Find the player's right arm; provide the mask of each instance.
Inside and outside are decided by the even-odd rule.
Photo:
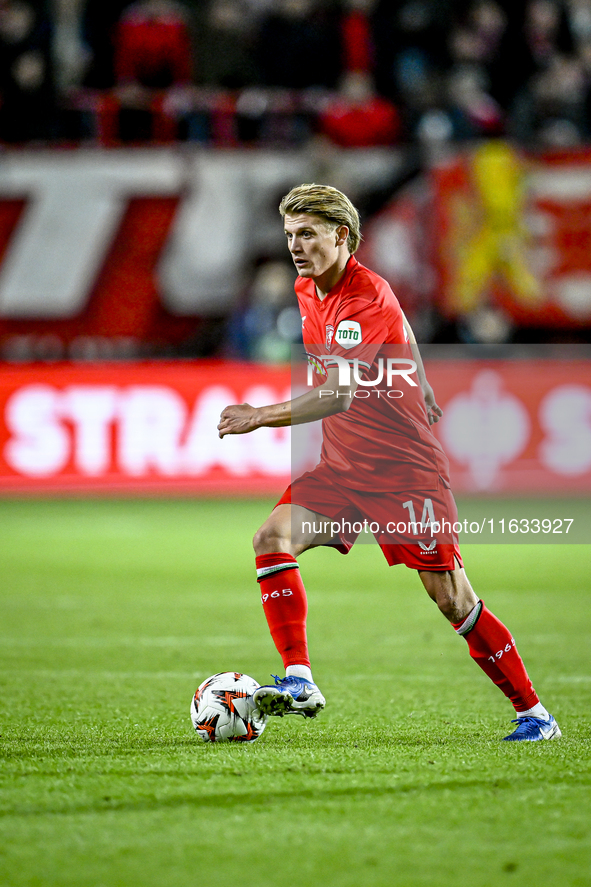
[[[322,384],[289,401],[255,408],[249,404],[230,405],[223,410],[218,427],[219,437],[223,438],[226,434],[241,434],[248,433],[262,427],[278,427],[308,423],[348,410],[352,402],[357,385],[353,377],[345,390],[338,387],[339,367],[330,367],[327,371],[327,378]]]

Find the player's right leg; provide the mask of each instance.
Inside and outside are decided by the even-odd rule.
[[[307,599],[296,556],[309,548],[328,542],[331,538],[330,519],[298,505],[284,503],[278,505],[255,535],[253,542],[256,556],[257,578],[261,588],[261,598],[269,629],[286,671],[286,678],[275,677],[275,684],[259,687],[252,698],[263,713],[272,715],[297,714],[313,718],[325,706],[325,700],[312,678],[306,635]]]

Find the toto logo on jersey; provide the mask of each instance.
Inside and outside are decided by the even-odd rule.
[[[362,343],[363,338],[360,323],[355,321],[343,321],[338,325],[335,336],[336,342],[346,349],[352,348]]]

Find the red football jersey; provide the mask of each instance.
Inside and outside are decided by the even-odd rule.
[[[337,472],[346,486],[370,493],[376,491],[436,490],[440,475],[449,484],[449,464],[441,446],[431,431],[417,373],[410,372],[412,353],[405,333],[401,308],[388,283],[378,275],[362,265],[352,256],[340,281],[322,300],[317,297],[314,280],[298,277],[295,284],[302,319],[303,339],[310,362],[315,368],[314,385],[321,386],[326,380],[326,372],[321,368],[339,363],[336,358],[345,359],[361,381],[349,410],[323,419],[323,439],[321,459]],[[388,368],[396,372],[388,380]]]

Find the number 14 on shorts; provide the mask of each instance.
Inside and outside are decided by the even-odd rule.
[[[413,501],[409,500],[403,503],[401,506],[409,512],[409,529],[416,535],[419,529],[424,532],[430,529],[432,535],[440,529],[435,519],[433,504],[431,498],[426,498],[424,501],[421,519],[419,523],[417,520]]]

